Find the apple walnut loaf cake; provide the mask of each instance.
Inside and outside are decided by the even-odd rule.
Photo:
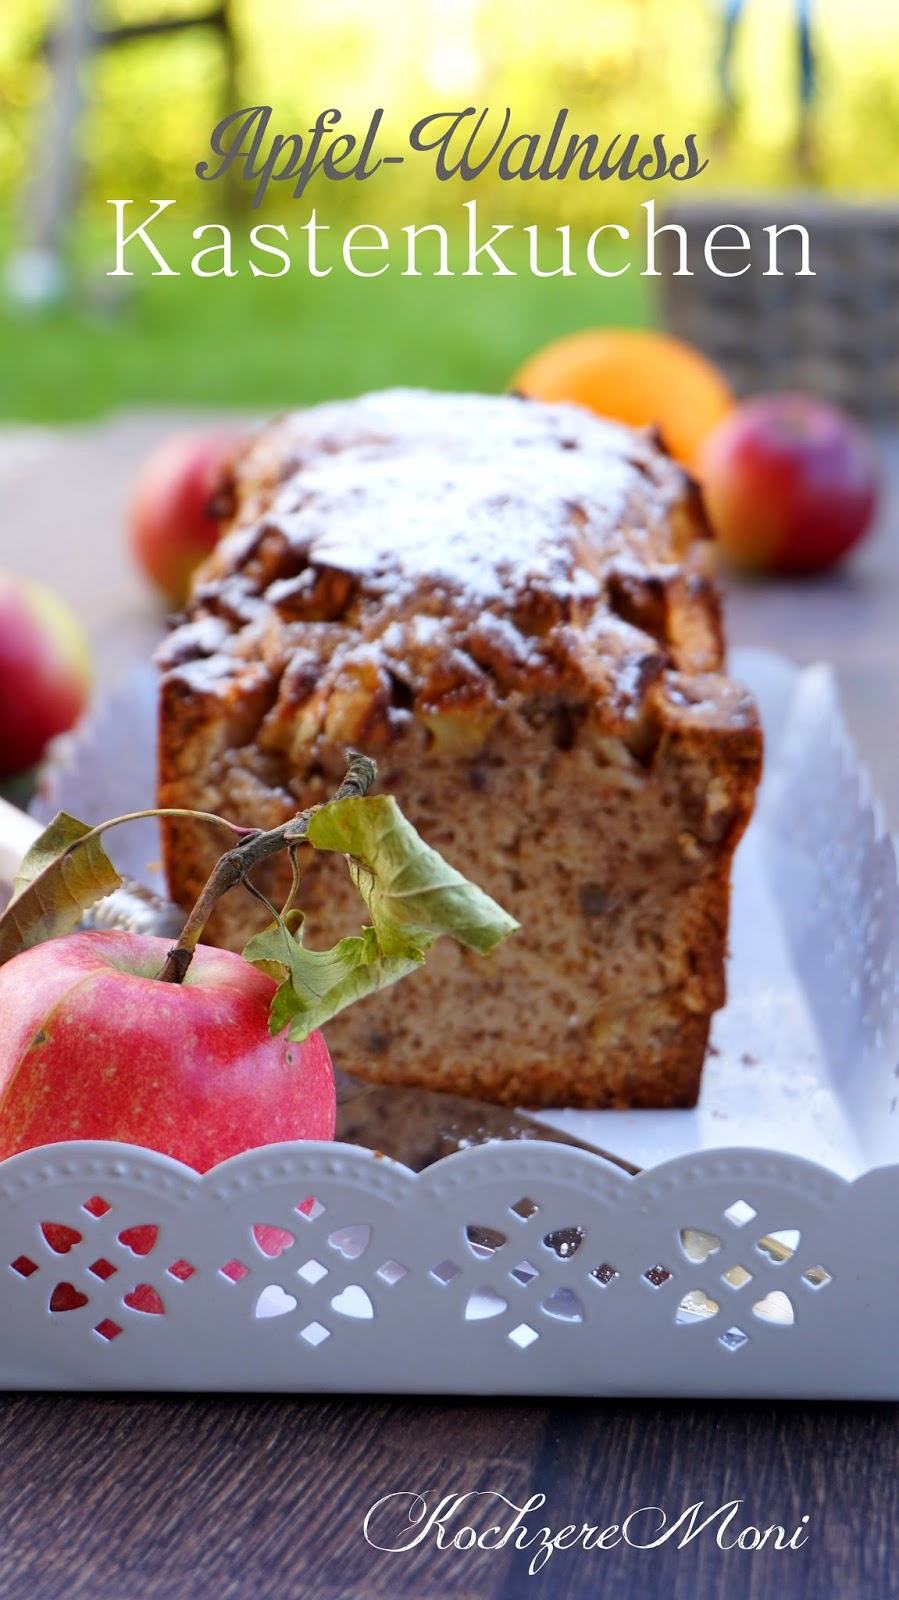
[[[722,633],[698,497],[681,470],[649,439],[572,407],[498,398],[392,391],[289,415],[258,434],[234,467],[227,535],[197,575],[188,609],[161,654],[160,805],[212,810],[265,829],[334,792],[350,746],[377,758],[380,789],[392,792],[426,839],[516,916],[523,930],[486,960],[440,940],[422,973],[339,1016],[326,1030],[336,1061],[365,1078],[443,1088],[519,1105],[672,1106],[695,1103],[712,1012],[723,1003],[730,859],[751,811],[761,763],[761,736],[751,697],[722,673]],[[309,851],[301,892],[310,944],[325,945],[360,927],[362,905],[337,863]],[[169,820],[163,845],[172,893],[185,907],[194,901],[221,847],[219,834]],[[267,916],[247,894],[221,900],[205,937],[238,949]],[[289,890],[289,864],[276,857],[257,881],[276,903]]]

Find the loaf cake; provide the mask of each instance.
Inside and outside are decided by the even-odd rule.
[[[377,759],[380,791],[392,792],[426,840],[512,912],[523,928],[486,960],[440,939],[421,972],[338,1016],[325,1031],[336,1064],[367,1079],[437,1088],[523,1106],[687,1106],[696,1102],[711,1016],[724,1001],[730,860],[752,809],[761,764],[761,737],[752,698],[723,673],[722,627],[697,489],[651,437],[602,421],[580,408],[499,397],[392,391],[290,414],[258,433],[232,468],[225,537],[198,573],[187,608],[162,650],[159,805],[209,810],[266,829],[335,791],[349,746]],[[300,896],[308,945],[322,948],[360,927],[365,912],[339,861],[307,852]],[[189,908],[222,848],[219,832],[172,819],[164,825],[165,860],[172,896]],[[204,937],[235,949],[268,920],[264,907],[238,888],[221,900]],[[271,900],[281,904],[290,885],[289,865],[279,856],[256,879]]]

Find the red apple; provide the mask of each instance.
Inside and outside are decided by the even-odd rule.
[[[317,1031],[302,1045],[268,1033],[268,1009],[276,984],[235,953],[199,946],[182,985],[157,981],[171,941],[119,932],[85,932],[51,940],[19,954],[0,969],[0,1158],[45,1143],[84,1138],[124,1141],[164,1152],[201,1172],[245,1149],[283,1140],[333,1138],[336,1114],[334,1080],[325,1041]]]
[[[185,433],[171,437],[154,450],[140,469],[133,486],[129,504],[128,522],[131,547],[138,567],[170,602],[179,605],[185,600],[192,571],[216,545],[222,525],[212,510],[224,486],[229,462],[247,434],[232,427],[212,431]]]
[[[90,686],[90,655],[83,629],[68,605],[46,586],[0,572],[0,777],[5,777],[36,764],[51,738],[72,728],[86,705]]]
[[[802,394],[774,394],[754,398],[737,406],[706,440],[699,472],[710,520],[720,545],[735,564],[762,572],[790,574],[820,571],[834,564],[862,538],[871,523],[876,507],[879,475],[874,451],[866,435],[846,414],[824,402]]]

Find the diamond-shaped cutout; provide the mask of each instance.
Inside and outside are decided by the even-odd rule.
[[[15,1261],[10,1264],[11,1269],[26,1279],[35,1272],[39,1270],[37,1264],[24,1255],[20,1255]]]
[[[300,1337],[313,1347],[317,1347],[331,1336],[330,1330],[319,1322],[314,1321],[301,1330]]]
[[[739,1199],[728,1207],[724,1213],[725,1218],[734,1226],[740,1228],[746,1225],[756,1217],[757,1211],[745,1200]]]
[[[111,1319],[105,1318],[100,1323],[95,1326],[94,1331],[107,1342],[111,1342],[121,1334],[123,1330],[118,1324]]]
[[[506,1244],[507,1236],[494,1228],[473,1224],[469,1224],[466,1229],[466,1237],[469,1247],[474,1255],[479,1259],[487,1259]]]
[[[99,1196],[95,1195],[83,1204],[82,1209],[95,1218],[100,1218],[107,1214],[111,1209],[111,1205],[106,1200]]]
[[[508,1339],[521,1349],[526,1349],[539,1339],[539,1335],[536,1330],[526,1323],[521,1323],[509,1333]]]
[[[581,1323],[584,1319],[583,1306],[575,1293],[570,1288],[565,1287],[557,1289],[541,1302],[541,1311],[556,1320],[571,1323]]]
[[[739,1328],[734,1325],[719,1337],[720,1344],[730,1351],[737,1351],[749,1342],[748,1335]]]
[[[719,1252],[722,1247],[722,1240],[716,1235],[703,1230],[688,1228],[680,1229],[680,1243],[684,1254],[691,1263],[702,1264],[711,1256]]]
[[[304,1263],[298,1270],[298,1276],[312,1287],[328,1275],[328,1269],[320,1262],[313,1258]]]
[[[720,1305],[698,1288],[687,1292],[678,1306],[675,1319],[677,1325],[692,1325],[711,1318],[718,1314]]]
[[[522,1220],[527,1220],[538,1212],[539,1208],[536,1203],[529,1197],[525,1196],[510,1207],[511,1212]]]
[[[314,1221],[324,1214],[326,1209],[323,1203],[314,1196],[307,1196],[296,1208],[297,1212],[308,1221]]]
[[[230,1261],[219,1269],[220,1274],[231,1282],[235,1283],[239,1282],[248,1275],[249,1269],[242,1263],[236,1259]]]
[[[609,1263],[602,1263],[591,1271],[590,1276],[596,1281],[604,1287],[608,1287],[613,1281],[619,1277],[619,1273],[617,1269]]]
[[[461,1269],[453,1262],[447,1259],[430,1269],[430,1275],[440,1283],[445,1286],[451,1283],[461,1275]]]
[[[108,1280],[118,1269],[106,1259],[101,1257],[90,1266],[88,1270],[95,1276],[102,1281]]]
[[[832,1275],[820,1264],[809,1269],[802,1274],[803,1280],[816,1290],[823,1288],[833,1281]]]
[[[647,1269],[643,1275],[644,1279],[654,1288],[660,1288],[672,1278],[673,1274],[665,1266],[660,1263],[659,1262]]]
[[[523,1285],[529,1284],[540,1276],[538,1269],[531,1263],[527,1260],[522,1260],[515,1268],[511,1270],[510,1275],[514,1280]]]
[[[381,1265],[377,1270],[377,1276],[389,1286],[393,1286],[402,1280],[408,1273],[408,1269],[395,1260],[391,1259]]]
[[[577,1224],[555,1230],[545,1235],[542,1242],[545,1248],[551,1251],[560,1259],[565,1260],[573,1257],[579,1248],[585,1236],[585,1230]]]
[[[756,1242],[756,1249],[776,1265],[784,1264],[791,1259],[799,1245],[801,1237],[800,1231],[793,1229],[786,1229],[772,1232]]]
[[[753,1275],[740,1264],[736,1264],[722,1274],[722,1281],[726,1283],[733,1289],[738,1290],[753,1280]]]
[[[183,1259],[180,1259],[167,1268],[168,1273],[174,1278],[182,1282],[186,1281],[194,1274],[196,1270],[190,1263]]]

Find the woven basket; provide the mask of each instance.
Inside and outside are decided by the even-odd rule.
[[[727,199],[669,207],[659,221],[680,223],[687,231],[691,276],[674,276],[679,263],[679,239],[675,233],[660,233],[657,245],[662,322],[669,331],[700,348],[721,367],[739,394],[792,387],[823,395],[870,421],[886,424],[899,418],[899,209],[852,206],[802,196],[786,201]],[[749,260],[749,269],[740,276],[720,277],[709,270],[704,258],[704,243],[712,228],[731,222],[743,228],[751,241],[751,253],[720,252],[716,264],[732,272]],[[801,239],[796,232],[782,234],[777,241],[778,276],[765,275],[770,263],[770,236],[764,228],[798,222],[808,230],[811,276],[799,276]],[[737,243],[734,233],[724,233],[719,242]]]

